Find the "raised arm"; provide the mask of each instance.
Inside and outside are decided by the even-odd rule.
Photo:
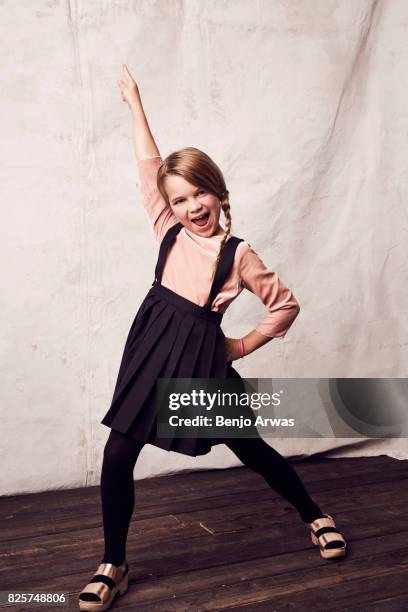
[[[134,150],[137,161],[148,158],[152,158],[161,155],[152,135],[147,119],[145,115],[140,96],[138,85],[131,75],[125,63],[123,66],[123,80],[118,81],[118,85],[121,91],[122,100],[127,103],[132,116],[133,126],[133,140]]]
[[[131,75],[125,63],[123,66],[124,78],[118,82],[123,101],[127,103],[131,113],[134,151],[138,166],[139,184],[142,196],[142,203],[149,217],[156,240],[160,243],[169,228],[178,221],[157,188],[157,172],[162,162],[161,156],[150,129],[143,107],[138,87],[136,82]]]

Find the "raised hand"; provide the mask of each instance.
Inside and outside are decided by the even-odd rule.
[[[123,64],[123,79],[117,82],[121,92],[122,100],[128,104],[129,108],[132,112],[140,105],[140,99],[139,90],[136,82],[133,78],[126,64]]]

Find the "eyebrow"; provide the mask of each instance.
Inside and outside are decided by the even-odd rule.
[[[171,199],[171,203],[173,203],[177,200],[184,197],[184,196],[179,195],[181,196],[176,196]],[[197,187],[195,191],[196,194],[199,191],[205,189],[202,187]]]

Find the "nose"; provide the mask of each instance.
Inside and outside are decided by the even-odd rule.
[[[197,199],[193,198],[190,200],[189,201],[189,205],[188,207],[190,212],[193,213],[197,212],[197,211],[201,210],[202,206],[202,205]]]

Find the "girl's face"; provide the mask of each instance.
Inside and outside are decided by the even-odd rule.
[[[220,199],[215,195],[207,191],[203,188],[195,186],[188,182],[183,178],[177,175],[170,175],[165,178],[165,186],[172,211],[176,217],[187,229],[196,234],[202,236],[206,237],[225,233],[219,222],[221,208]],[[201,220],[194,221],[201,216],[205,217]]]

